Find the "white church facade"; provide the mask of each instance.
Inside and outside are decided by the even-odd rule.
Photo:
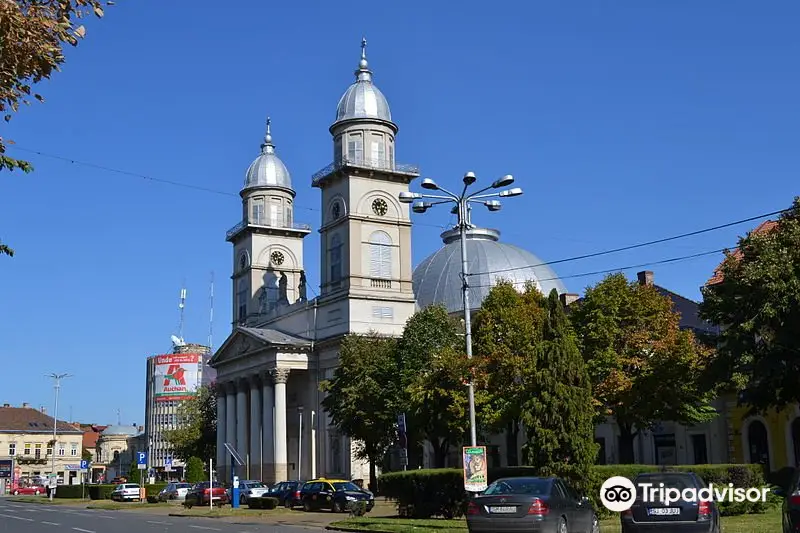
[[[413,269],[410,208],[397,199],[419,175],[419,168],[395,162],[395,144],[398,127],[393,121],[387,100],[374,84],[363,44],[355,81],[340,98],[332,127],[333,162],[312,177],[312,186],[321,189],[320,251],[320,295],[310,300],[307,296],[303,244],[312,227],[294,222],[293,202],[296,194],[289,170],[277,155],[269,122],[260,153],[247,170],[242,196],[242,219],[225,236],[233,246],[233,305],[234,329],[209,363],[217,372],[217,473],[220,480],[231,479],[231,458],[223,444],[231,444],[246,463],[238,475],[267,482],[312,479],[320,476],[368,479],[368,465],[355,458],[349,440],[338,433],[321,406],[320,381],[332,378],[338,363],[338,348],[345,334],[374,332],[400,336],[407,320],[417,309],[437,302],[445,305],[451,313],[461,313],[460,255],[457,231],[447,230],[442,235],[444,246]],[[520,248],[499,242],[499,231],[471,226],[468,231],[470,272],[483,273],[473,278],[472,307],[477,309],[492,286],[502,277],[518,284],[533,280],[546,295],[554,287],[561,295],[567,291],[553,271],[534,255]],[[496,436],[490,449],[491,466],[505,465],[505,437]],[[606,437],[610,428],[600,427],[597,433]]]

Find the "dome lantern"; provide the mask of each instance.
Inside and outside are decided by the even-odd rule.
[[[358,68],[355,72],[356,81],[347,89],[340,99],[337,108],[336,119],[331,129],[343,122],[360,119],[370,119],[388,123],[396,129],[393,123],[389,106],[385,97],[379,89],[373,84],[373,72],[370,70],[366,55],[367,40],[362,37],[361,46],[361,55]]]

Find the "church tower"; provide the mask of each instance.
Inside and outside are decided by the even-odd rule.
[[[329,128],[333,138],[333,162],[312,177],[312,185],[321,189],[321,302],[342,301],[340,320],[349,321],[352,332],[371,324],[384,331],[401,329],[406,320],[414,311],[414,298],[412,286],[411,229],[408,205],[398,202],[399,192],[408,191],[410,182],[419,175],[418,167],[395,163],[395,138],[399,128],[392,120],[387,100],[373,82],[373,75],[366,58],[366,39],[361,44],[361,58],[355,74],[356,80],[345,92],[338,103],[335,123]],[[330,316],[328,323],[338,319]]]
[[[305,281],[303,266],[303,240],[310,232],[310,225],[294,223],[293,203],[296,193],[292,187],[290,173],[276,153],[271,133],[271,122],[268,117],[265,137],[261,147],[261,153],[251,164],[247,170],[244,185],[240,193],[242,200],[242,221],[227,232],[226,240],[232,243],[234,248],[233,289],[233,319],[235,325],[255,324],[282,306],[293,304],[300,296],[298,286]]]

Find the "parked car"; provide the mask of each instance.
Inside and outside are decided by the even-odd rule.
[[[231,502],[226,491],[222,484],[214,482],[212,487],[210,482],[202,482],[194,485],[187,493],[184,502],[184,506],[188,508],[195,506],[209,505],[212,501],[216,505],[223,505]]]
[[[269,492],[269,487],[265,485],[261,482],[256,480],[239,481],[239,503],[243,505],[248,503],[251,497],[260,497]],[[232,501],[232,488],[227,488],[228,498]]]
[[[301,504],[300,497],[300,490],[305,482],[294,480],[292,481],[285,481],[278,483],[270,489],[269,496],[279,499],[279,505],[288,508],[292,508]]]
[[[44,486],[35,485],[35,486],[18,487],[13,490],[13,495],[38,495],[47,493],[47,488]]]
[[[502,533],[506,532],[531,531],[546,533],[599,533],[599,520],[589,499],[580,495],[563,480],[553,477],[518,477],[516,478],[501,478],[490,484],[486,490],[473,497],[468,504],[467,513],[467,524],[469,532]]]
[[[632,507],[620,515],[622,533],[720,533],[721,529],[719,508],[714,501],[695,501],[681,500],[667,504],[657,501],[644,501],[642,491],[638,490]],[[638,487],[642,484],[651,484],[657,488],[663,483],[665,489],[672,488],[682,491],[693,488],[699,490],[707,486],[699,476],[690,472],[670,472],[666,473],[649,473],[637,475],[633,483]]]
[[[118,501],[122,502],[127,500],[130,501],[138,501],[140,497],[140,486],[137,484],[124,483],[117,486],[111,494],[111,499],[114,501]]]
[[[792,533],[800,531],[800,468],[795,469],[787,490],[781,489],[776,490],[775,494],[784,498],[782,506],[782,529],[783,533]]]
[[[363,489],[348,480],[326,479],[323,478],[306,482],[301,489],[299,499],[305,512],[320,509],[329,509],[334,513],[347,511],[347,507],[350,502],[360,501],[365,502],[367,512],[371,511],[374,506],[374,495],[370,492]]]
[[[158,496],[158,500],[162,502],[173,500],[184,500],[188,492],[192,486],[188,483],[170,482],[166,487],[159,492]]]

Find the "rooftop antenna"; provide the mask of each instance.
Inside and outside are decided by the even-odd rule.
[[[208,344],[210,352],[213,354],[213,328],[214,306],[214,273],[212,270],[211,274],[210,291],[210,318],[209,329]]]
[[[121,411],[118,407],[117,412],[117,418],[118,424],[116,425],[121,425]]]
[[[180,292],[180,302],[179,304],[180,316],[179,337],[182,341],[184,337],[183,335],[184,319],[184,313],[187,290],[183,287]],[[184,281],[184,286],[185,288],[185,279]]]

